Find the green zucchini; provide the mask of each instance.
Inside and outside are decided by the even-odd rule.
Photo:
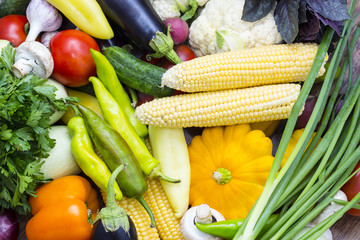
[[[112,46],[107,48],[104,48],[102,52],[112,65],[114,68],[120,81],[124,84],[143,93],[153,96],[157,98],[174,95],[175,90],[165,86],[161,88],[161,79],[166,70],[160,67],[153,65],[142,60],[134,56],[123,48],[116,46]]]
[[[5,16],[13,14],[20,15],[25,15],[27,6],[29,4],[30,0],[0,0],[0,18],[4,17]]]

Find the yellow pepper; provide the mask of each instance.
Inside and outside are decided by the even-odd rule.
[[[61,12],[75,25],[81,30],[96,38],[103,39],[111,39],[114,35],[113,31],[100,6],[96,0],[46,0]]]
[[[80,99],[80,104],[87,107],[92,110],[98,115],[102,118],[103,118],[101,110],[98,102],[95,96],[89,94],[84,92],[79,91],[69,88],[67,88],[68,96],[71,97],[76,97]],[[69,108],[62,117],[61,120],[66,125],[69,121],[74,115],[74,111],[70,108]],[[73,104],[77,105],[77,102]]]

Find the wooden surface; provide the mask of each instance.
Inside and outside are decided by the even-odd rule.
[[[331,228],[332,233],[335,240],[360,240],[360,217],[356,217],[346,214],[342,218],[337,221]],[[353,56],[353,60],[354,76],[360,73],[360,40],[359,38],[357,47]],[[21,227],[19,236],[17,240],[27,240],[24,232],[26,220],[29,218],[24,216],[20,218],[21,222]],[[360,11],[360,1],[358,1],[357,6],[357,11]],[[360,23],[360,17],[358,17],[357,22]]]

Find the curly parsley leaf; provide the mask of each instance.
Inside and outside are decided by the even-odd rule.
[[[49,152],[55,145],[55,141],[49,137],[50,118],[55,111],[63,111],[67,109],[67,104],[73,98],[57,99],[55,93],[57,88],[46,84],[46,80],[33,75],[28,75],[20,79],[16,78],[11,71],[11,67],[14,61],[14,49],[9,45],[1,50],[0,61],[0,174],[0,207],[14,209],[21,214],[26,214],[30,212],[31,208],[27,200],[29,196],[35,196],[35,187],[46,181],[40,170],[42,164],[39,159],[48,156]]]

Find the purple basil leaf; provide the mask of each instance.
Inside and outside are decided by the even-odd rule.
[[[323,17],[333,21],[342,21],[350,18],[347,7],[347,1],[345,0],[307,0],[308,5],[317,13],[323,16]]]
[[[289,43],[293,42],[297,35],[299,31],[299,21],[298,17],[299,7],[299,1],[301,0],[280,0],[277,5],[275,12],[275,20],[277,27],[277,28],[285,42]]]
[[[316,39],[316,37],[320,29],[320,22],[316,15],[310,11],[308,11],[306,12],[307,20],[306,22],[299,25],[299,36],[301,40],[311,41]]]
[[[242,20],[250,22],[254,22],[266,16],[274,7],[276,3],[276,0],[245,0],[245,2],[242,15]]]
[[[307,22],[307,14],[306,16],[307,5],[306,0],[300,0],[299,5],[299,24]]]
[[[333,21],[323,17],[323,16],[316,12],[313,13],[317,16],[317,17],[325,26],[329,26],[334,29],[339,36],[341,36],[341,33],[344,26],[344,22],[342,21]]]

